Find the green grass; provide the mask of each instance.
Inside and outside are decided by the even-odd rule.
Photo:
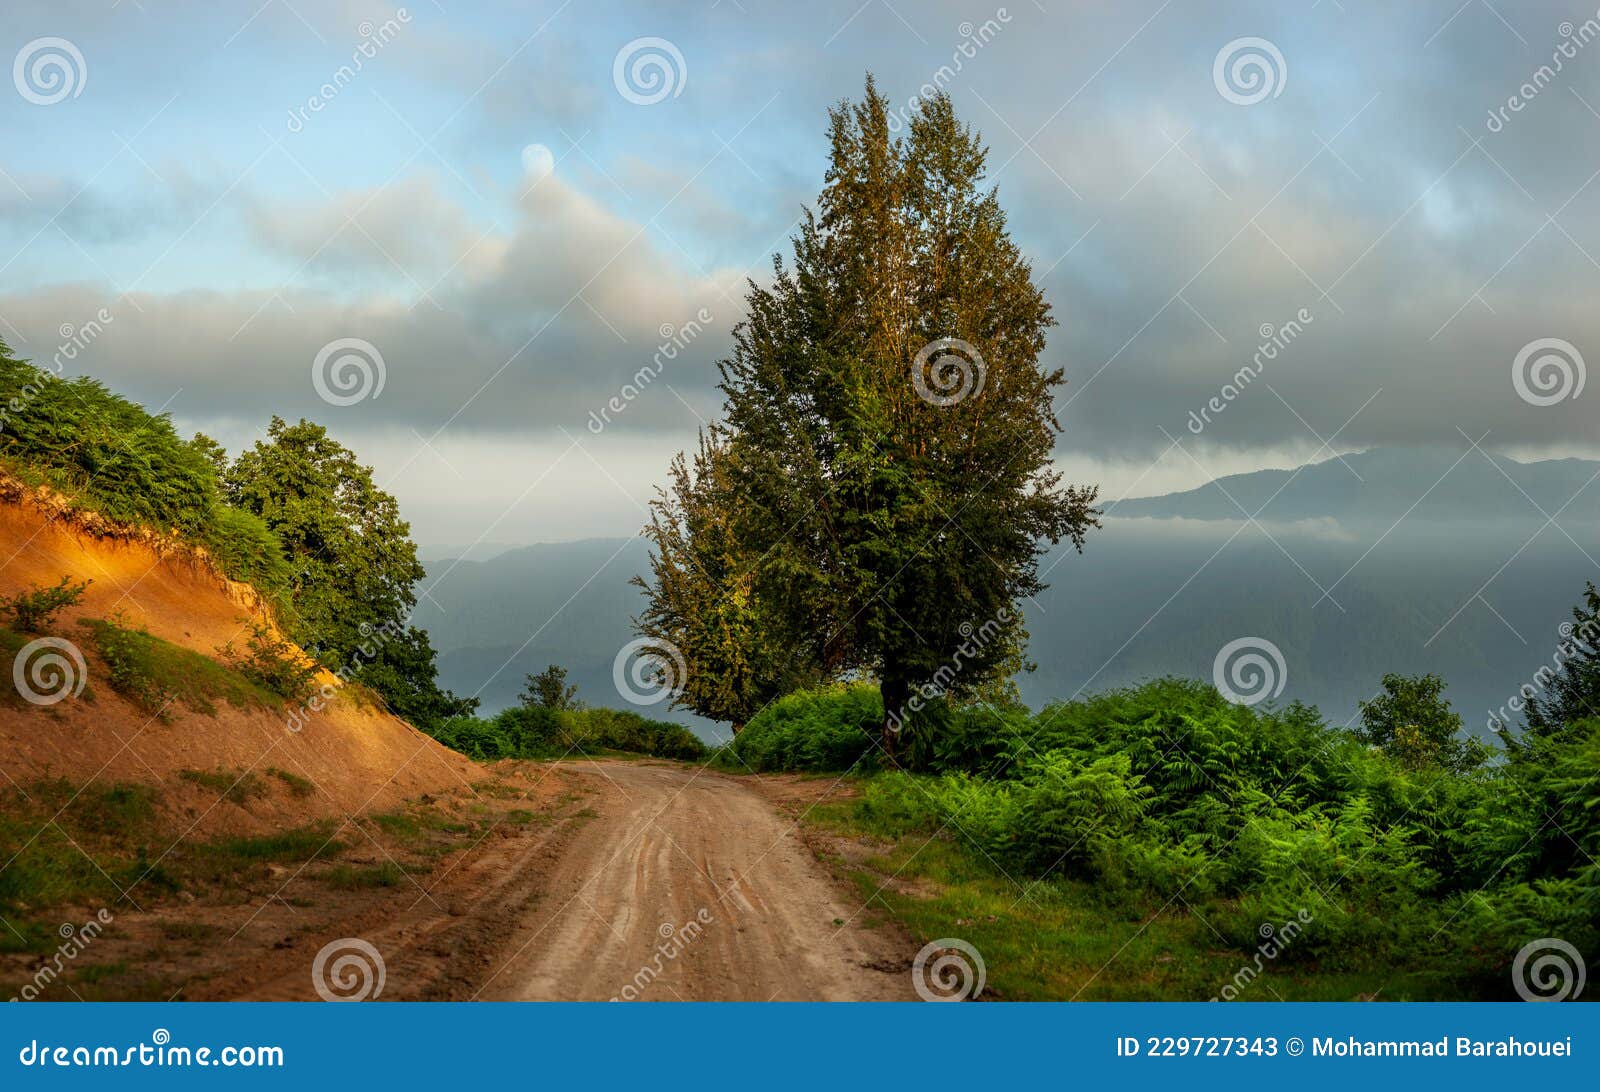
[[[0,872],[0,915],[17,908],[71,903],[116,906],[122,901],[118,889],[133,881],[140,856],[156,841],[155,791],[145,786],[116,784],[78,789],[62,778],[0,792],[0,846],[6,846],[10,864]],[[125,848],[116,854],[97,853],[92,847],[112,836]],[[10,943],[22,943],[8,930],[3,930]]]
[[[975,947],[985,961],[990,999],[1065,1001],[1207,1000],[1217,996],[1257,954],[1234,948],[1213,932],[1207,920],[1223,906],[1102,891],[1092,884],[1075,880],[1010,878],[970,847],[943,835],[888,837],[852,801],[822,804],[808,813],[807,823],[849,838],[867,839],[878,851],[854,863],[831,860],[854,884],[868,919],[885,916],[899,921],[920,945],[941,938],[960,938]],[[1462,999],[1462,987],[1445,973],[1427,974],[1384,966],[1358,971],[1324,971],[1284,955],[1238,991],[1238,1000],[1273,1001],[1351,1000],[1376,995],[1387,1000]]]
[[[282,705],[282,699],[237,671],[213,659],[150,634],[108,620],[80,620],[79,624],[89,631],[97,650],[108,665],[111,687],[152,714],[180,702],[196,712],[215,716],[219,700],[240,709],[276,709]]]
[[[292,796],[299,798],[305,798],[311,796],[315,790],[315,785],[311,780],[276,767],[268,767],[265,771],[267,775],[279,780],[287,786]]]
[[[392,861],[386,861],[374,866],[335,865],[320,876],[321,881],[336,889],[353,890],[378,887],[395,887],[408,882],[407,876],[428,872],[426,866],[408,866],[403,869]]]
[[[252,799],[264,796],[268,787],[261,777],[250,771],[206,771],[187,769],[179,771],[180,778],[217,794],[229,802],[242,806]]]

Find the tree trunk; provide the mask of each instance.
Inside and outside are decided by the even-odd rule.
[[[909,713],[907,707],[911,694],[911,688],[908,681],[896,673],[886,671],[880,682],[880,692],[884,708],[884,716],[882,736],[882,746],[890,766],[897,766],[900,749],[900,735],[905,726],[904,722]]]

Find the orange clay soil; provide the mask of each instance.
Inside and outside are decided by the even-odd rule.
[[[90,513],[69,512],[59,498],[0,477],[0,596],[56,583],[63,577],[93,581],[79,604],[64,611],[49,625],[49,635],[67,639],[81,651],[87,666],[87,686],[80,695],[43,708],[24,701],[14,685],[15,657],[0,656],[0,784],[64,778],[76,787],[122,781],[161,784],[174,818],[195,823],[194,835],[272,829],[316,818],[389,808],[417,795],[460,787],[479,776],[470,762],[380,708],[353,686],[339,692],[322,712],[307,715],[301,731],[288,730],[293,705],[241,709],[217,700],[213,716],[174,702],[158,717],[117,693],[81,619],[112,619],[216,660],[223,644],[243,645],[251,625],[271,621],[254,587],[222,578],[202,552],[161,536],[112,526]],[[311,781],[316,790],[302,796],[286,792],[277,778],[265,777],[274,790],[250,809],[215,807],[220,793],[178,776],[180,771],[253,772],[260,779],[270,767]],[[336,681],[324,671],[318,684]]]

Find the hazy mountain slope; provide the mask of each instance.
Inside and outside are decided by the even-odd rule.
[[[1113,518],[1089,537],[1083,556],[1062,548],[1044,561],[1051,588],[1025,607],[1037,670],[1019,681],[1031,705],[1168,673],[1210,678],[1216,651],[1236,637],[1263,637],[1281,648],[1288,672],[1281,700],[1301,698],[1343,722],[1389,671],[1441,673],[1457,707],[1477,730],[1554,653],[1560,624],[1590,578],[1600,582],[1600,539],[1593,521],[1600,463],[1577,460],[1498,464],[1551,515],[1577,495],[1555,527],[1481,454],[1401,449],[1348,456],[1364,484],[1336,459],[1310,466],[1273,502],[1260,528],[1248,526],[1217,486],[1116,506],[1114,514],[1189,518]],[[635,538],[528,547],[485,562],[442,566],[419,615],[441,649],[441,674],[458,693],[481,689],[488,709],[513,703],[524,674],[554,661],[568,667],[584,698],[596,704],[623,705],[610,678],[614,655],[632,636],[628,620],[642,604],[627,578],[646,569],[647,545]],[[1267,471],[1222,481],[1243,504],[1259,507],[1292,473]]]

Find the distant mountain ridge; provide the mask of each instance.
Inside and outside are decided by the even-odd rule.
[[[1377,689],[1384,672],[1439,672],[1457,709],[1475,731],[1548,661],[1587,580],[1600,581],[1597,503],[1600,499],[1600,461],[1573,459],[1524,462],[1474,451],[1392,448],[1328,459],[1295,471],[1273,470],[1230,476],[1197,489],[1110,505],[1104,528],[1090,534],[1081,557],[1068,544],[1051,550],[1040,562],[1049,589],[1023,603],[1036,670],[1017,681],[1031,706],[1170,673],[1209,680],[1218,650],[1238,637],[1260,637],[1280,648],[1288,670],[1280,701],[1304,699],[1341,724]],[[616,654],[634,637],[631,622],[645,602],[629,578],[648,571],[649,544],[637,537],[526,546],[487,560],[430,562],[415,620],[434,637],[443,683],[460,694],[479,694],[490,711],[515,703],[525,675],[554,662],[567,667],[583,701],[622,708],[613,673]],[[710,739],[727,730],[662,703],[638,711],[688,724]],[[1229,494],[1253,513],[1264,504],[1263,529],[1246,527]]]
[[[1574,458],[1525,462],[1475,449],[1427,448],[1379,448],[1324,460],[1295,470],[1265,470],[1224,476],[1197,488],[1153,497],[1128,499],[1108,506],[1108,514],[1120,518],[1179,518],[1201,520],[1239,520],[1247,513],[1260,520],[1282,522],[1334,518],[1342,523],[1393,522],[1404,517],[1429,521],[1545,519],[1558,513],[1582,521],[1600,520],[1600,461]]]

